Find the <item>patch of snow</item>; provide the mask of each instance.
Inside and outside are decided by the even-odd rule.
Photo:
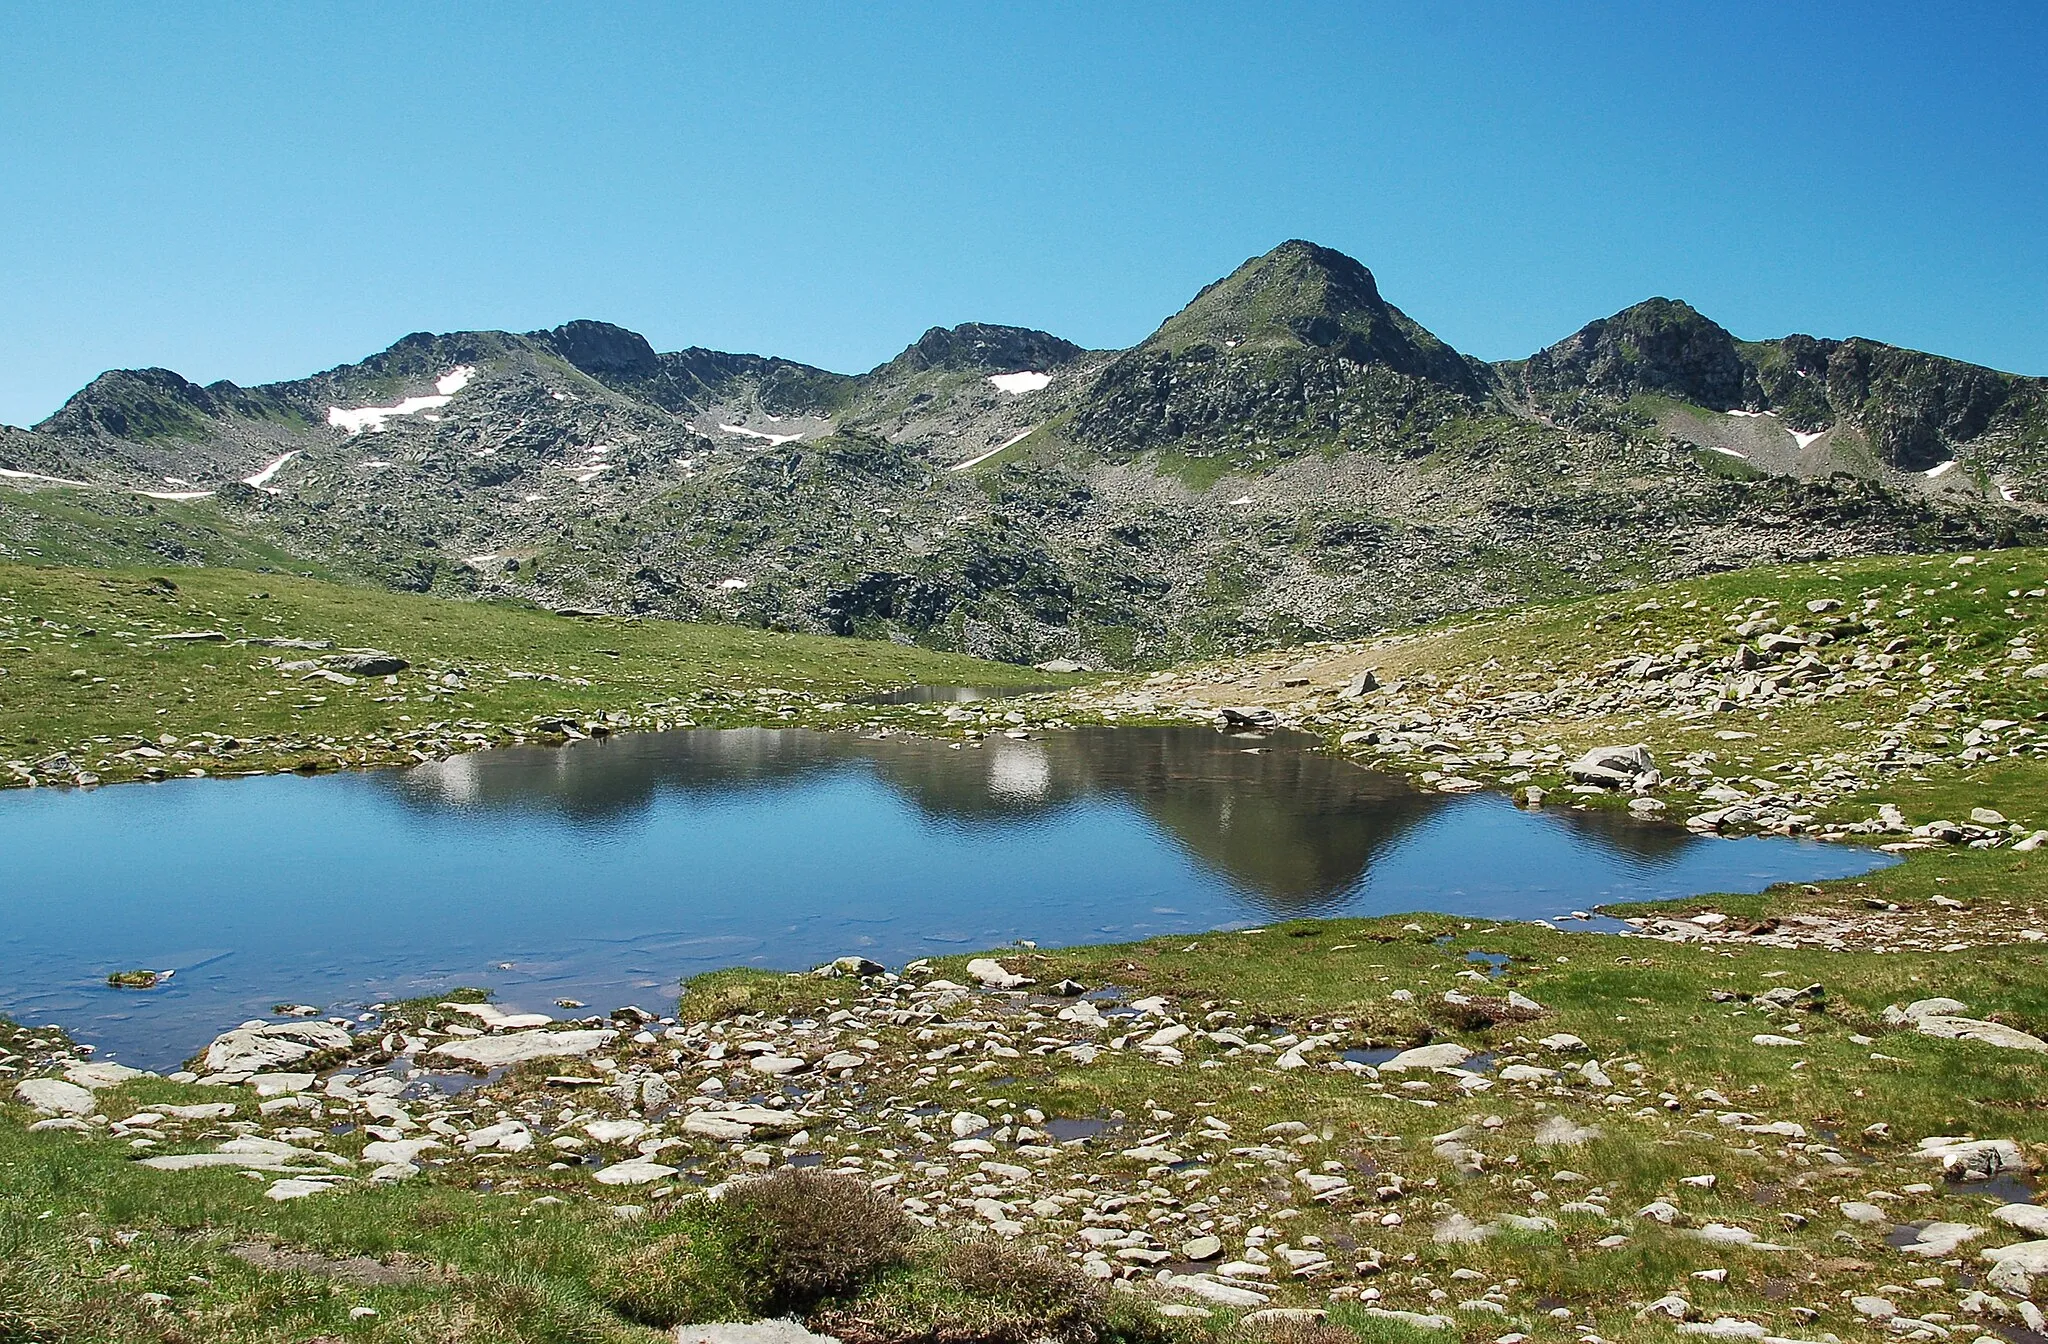
[[[387,469],[394,465],[390,462],[382,460],[369,460],[358,463],[360,469]]]
[[[1941,463],[1923,473],[1926,478],[1931,480],[1940,478],[1956,467],[1958,463],[1955,459]]]
[[[802,439],[803,434],[780,435],[768,433],[721,422],[718,427],[722,432],[765,441],[772,446],[778,446],[785,443]]]
[[[720,581],[717,587],[723,590],[743,590],[749,587],[749,580],[737,576]]]
[[[1033,426],[1012,436],[994,448],[961,462],[952,465],[951,470],[958,471],[965,470],[991,458],[1020,442],[1034,432],[1037,427]]]
[[[95,488],[95,483],[12,469],[0,469],[0,479],[17,480],[83,488]],[[175,491],[147,491],[116,486],[111,488],[144,497],[168,501],[187,501],[211,496],[214,492],[207,490]]]
[[[1708,451],[1717,453],[1738,459],[1747,460],[1748,455],[1744,453],[1731,449],[1715,446],[1708,446]]]
[[[1823,435],[1829,431],[1825,430],[1810,433],[1794,430],[1789,430],[1800,449],[1804,449]]]
[[[1732,417],[1743,418],[1775,418],[1775,412],[1769,411],[1755,411],[1743,409],[1731,409],[1725,413]]]
[[[56,484],[75,486],[89,486],[88,482],[17,470],[0,469],[0,478],[41,481]]]
[[[1043,372],[1022,371],[988,376],[987,381],[999,391],[1013,395],[1020,395],[1042,389],[1050,383],[1051,375]]]
[[[267,464],[251,476],[243,479],[242,483],[260,490],[265,490],[278,471],[299,454],[300,450],[293,450],[285,453]],[[279,493],[272,489],[269,493]]]
[[[1252,496],[1242,496],[1228,502],[1228,506],[1241,506],[1250,505],[1255,502]]]
[[[528,494],[522,497],[524,502],[542,502],[546,497],[542,494]]]
[[[2021,502],[2021,498],[2016,487],[2001,483],[1998,487],[1999,495],[2004,502],[2012,503]]]
[[[437,395],[406,398],[394,406],[347,409],[329,406],[328,423],[352,434],[364,432],[384,432],[389,419],[437,409],[448,404],[454,396],[472,381],[476,370],[471,366],[460,366],[436,380]]]

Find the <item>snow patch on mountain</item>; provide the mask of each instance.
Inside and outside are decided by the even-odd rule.
[[[1043,372],[1022,371],[1004,374],[989,375],[987,381],[999,391],[1013,395],[1019,395],[1040,390],[1050,383],[1051,375]]]
[[[437,379],[435,395],[406,398],[394,406],[347,409],[329,406],[328,423],[352,434],[384,431],[390,419],[438,409],[446,405],[474,379],[474,366],[460,366]]]

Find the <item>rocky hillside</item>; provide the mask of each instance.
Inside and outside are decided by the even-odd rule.
[[[849,376],[774,357],[696,349],[659,353],[639,334],[591,320],[534,332],[415,333],[361,362],[266,387],[198,386],[165,369],[105,373],[38,427],[1,433],[0,557],[239,562],[280,555],[394,587],[890,638],[1024,662],[1065,656],[1114,667],[1373,632],[1442,613],[1772,561],[2038,541],[2048,474],[2048,384],[1860,339],[1741,341],[1682,302],[1651,299],[1524,359],[1491,366],[1457,352],[1385,299],[1368,268],[1335,251],[1294,240],[1243,264],[1129,351],[1091,352],[1048,333],[983,323],[933,329],[876,370]]]

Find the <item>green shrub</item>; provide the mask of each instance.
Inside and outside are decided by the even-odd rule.
[[[730,1188],[719,1201],[697,1201],[688,1207],[685,1226],[627,1255],[600,1276],[600,1291],[617,1310],[640,1322],[663,1327],[686,1322],[741,1319],[811,1310],[822,1301],[856,1292],[907,1258],[912,1224],[894,1203],[855,1177],[789,1169]]]
[[[1151,1344],[1164,1339],[1163,1321],[1128,1294],[1110,1295],[1061,1256],[998,1241],[980,1238],[957,1243],[925,1242],[911,1271],[889,1277],[856,1303],[819,1312],[812,1325],[850,1344],[1023,1344],[1047,1339],[1062,1344],[1104,1344],[1108,1341]]]

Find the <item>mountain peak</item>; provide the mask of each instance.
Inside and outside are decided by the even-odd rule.
[[[1068,363],[1086,353],[1082,347],[1040,330],[996,324],[964,323],[951,328],[933,327],[884,367],[901,372],[932,370],[952,372],[1010,372],[1045,369]]]
[[[1197,346],[1235,353],[1299,350],[1323,351],[1360,364],[1377,364],[1477,395],[1481,384],[1471,362],[1385,300],[1370,269],[1353,257],[1306,240],[1291,239],[1240,265],[1231,274],[1205,287],[1183,310],[1163,324],[1141,348],[1178,355]]]
[[[1684,301],[1655,296],[1595,322],[1529,358],[1527,374],[1532,385],[1585,385],[1623,398],[1643,391],[1672,396],[1721,411],[1742,406],[1754,397],[1755,385],[1732,334]]]
[[[619,375],[641,378],[654,376],[661,371],[661,360],[645,337],[628,329],[603,321],[578,318],[548,331],[535,333],[579,370],[601,380],[606,376]]]

